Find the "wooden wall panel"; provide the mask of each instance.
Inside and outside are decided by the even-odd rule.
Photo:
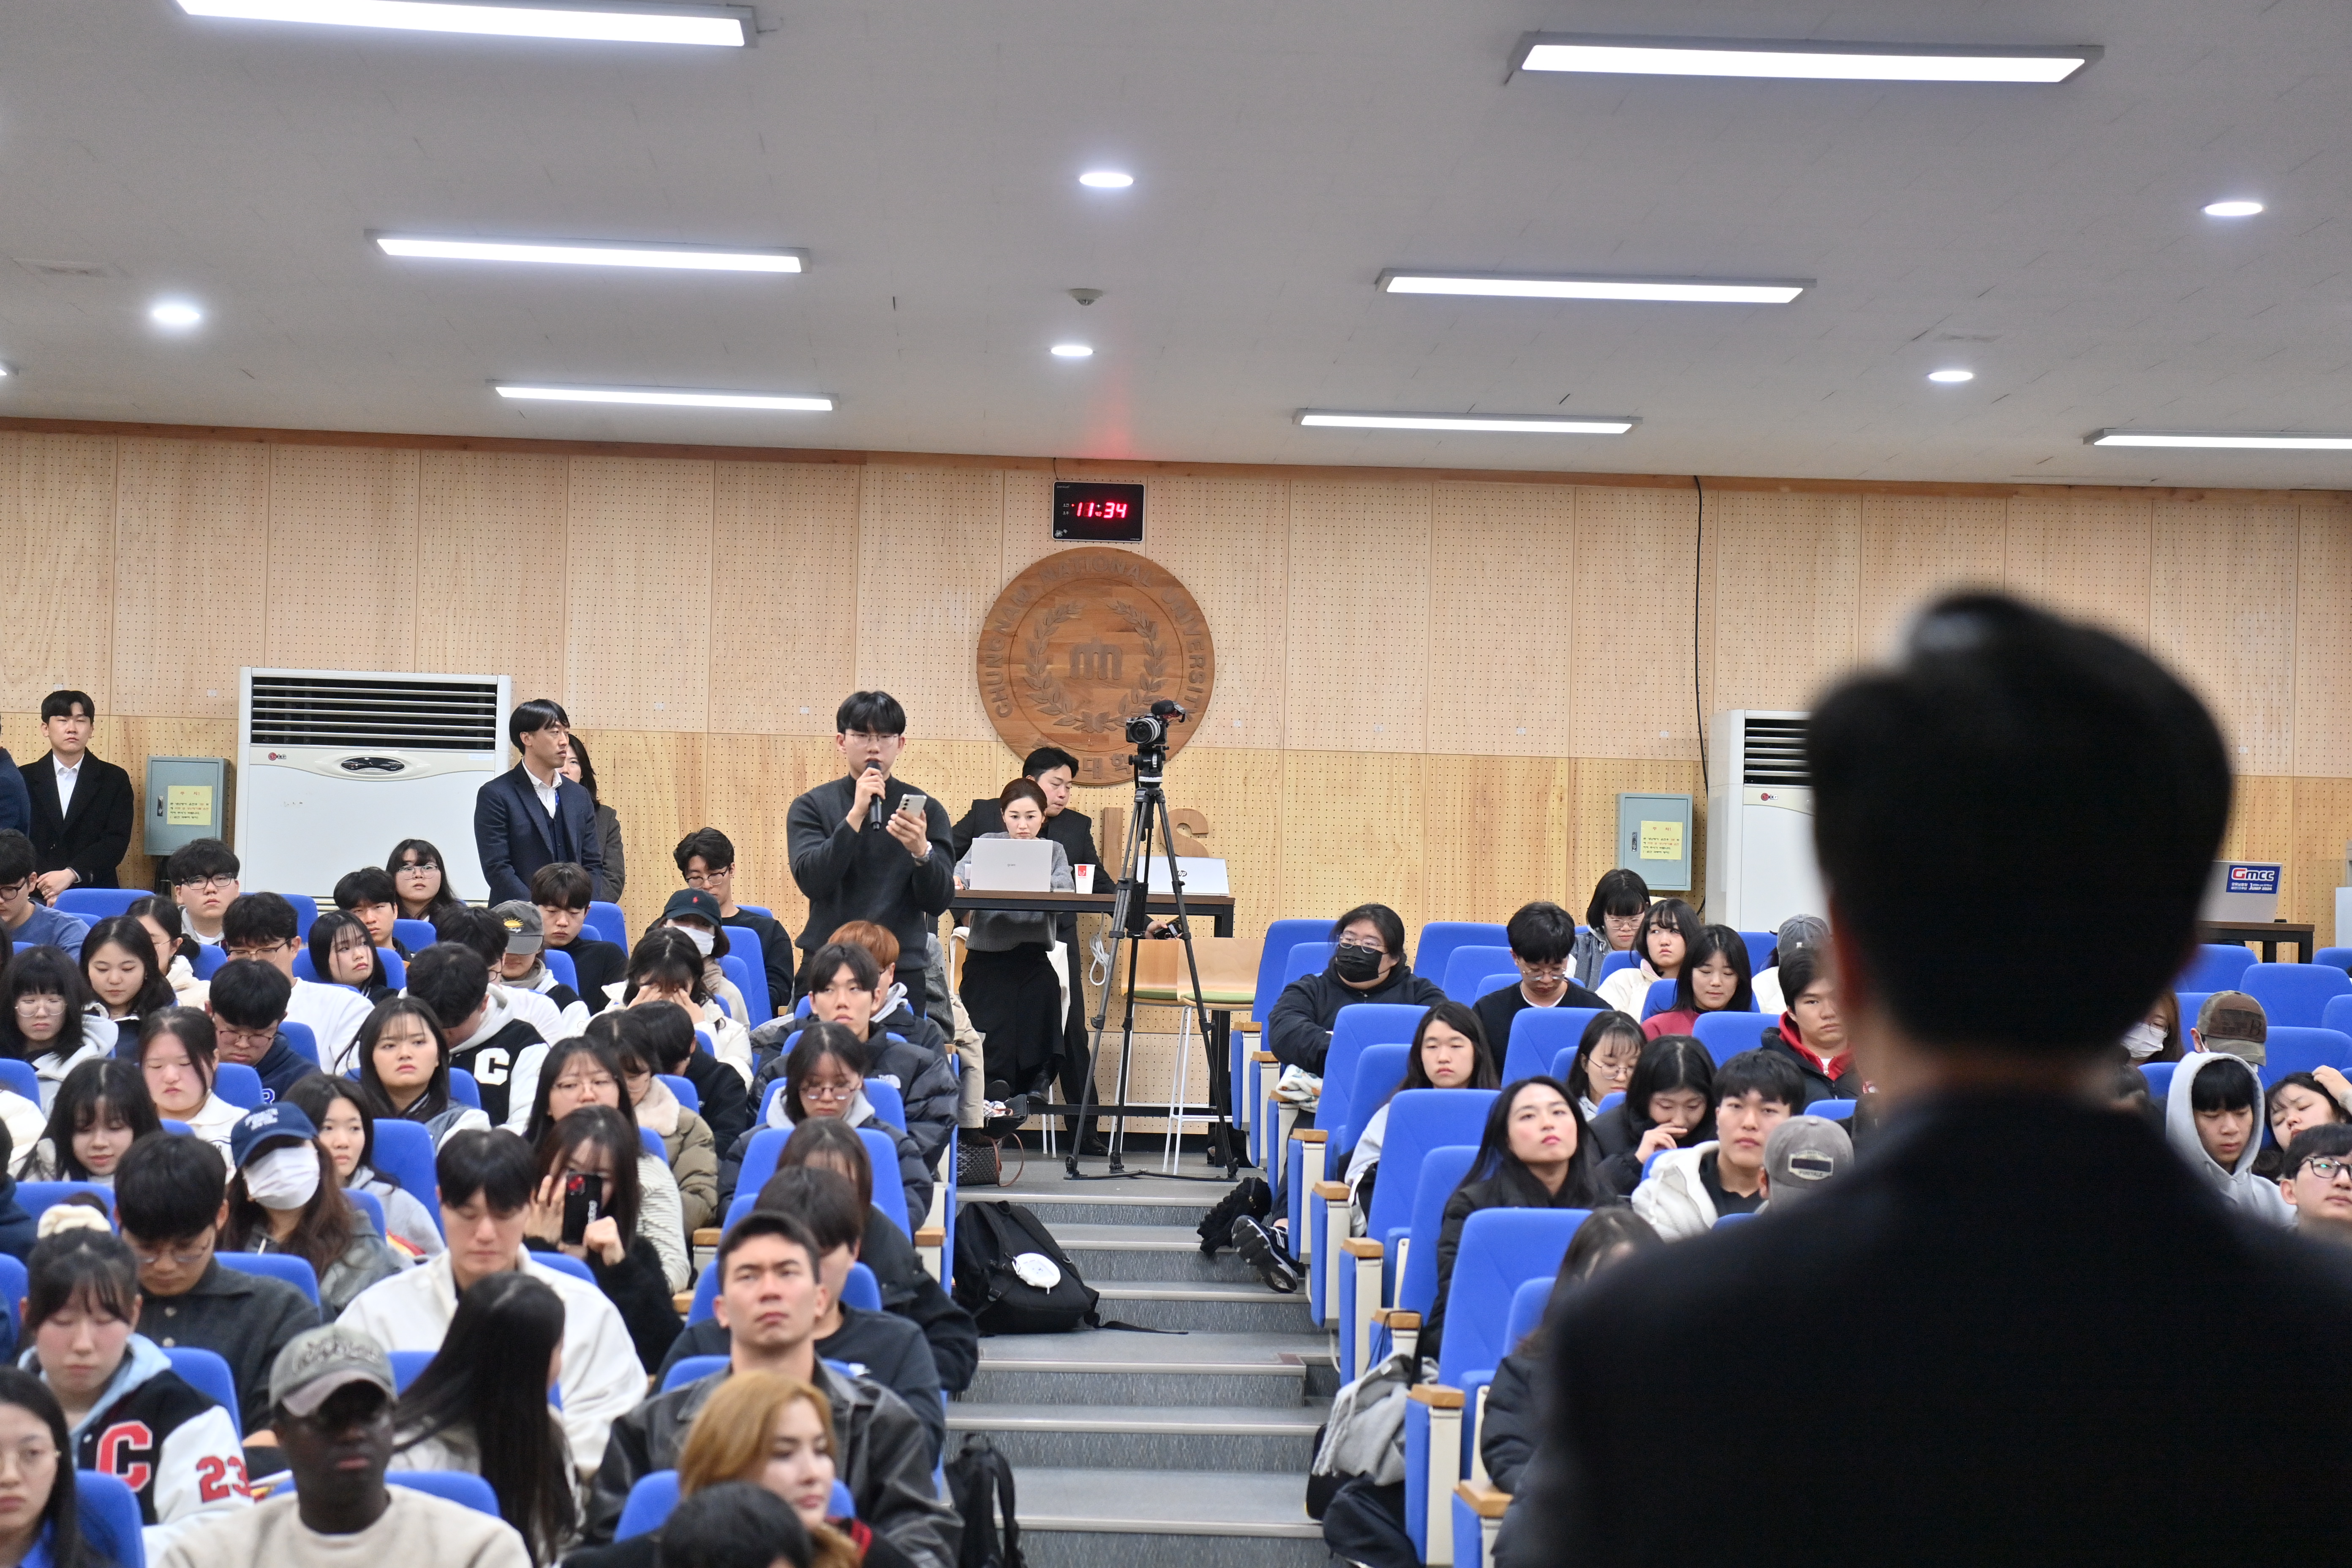
[[[1970,587],[2001,586],[2007,502],[1993,499],[1872,494],[1862,498],[1856,658],[1865,662],[1885,657],[1911,616],[1926,603],[1945,593]]]
[[[2004,544],[2004,582],[2010,591],[2104,625],[2145,646],[2149,635],[2152,500],[2139,497],[2059,496],[2012,499],[2009,503]]]
[[[1717,552],[1710,574],[1717,595],[1709,711],[1736,709],[1801,710],[1808,708],[1823,682],[1854,663],[1861,509],[1859,497],[1735,492],[1709,497],[1709,526]]]
[[[711,730],[830,737],[837,703],[856,686],[858,474],[855,468],[835,466],[723,463],[716,465],[714,544],[716,594],[711,605]]]
[[[257,569],[268,552],[268,451],[254,445],[133,438],[120,443],[113,612],[121,652],[111,706],[118,711],[153,715],[235,717],[239,668],[265,664],[266,573]]]
[[[1210,826],[1201,843],[1209,855],[1226,859],[1229,879],[1237,900],[1235,935],[1255,945],[1269,921],[1294,912],[1321,912],[1319,905],[1313,910],[1295,910],[1283,887],[1285,823],[1293,801],[1277,786],[1284,776],[1281,752],[1204,748],[1180,752],[1171,763],[1166,785],[1171,811],[1197,811]],[[1116,871],[1124,845],[1104,842],[1100,812],[1102,805],[1129,806],[1132,789],[1089,789],[1079,793],[1074,806],[1096,812],[1098,851]],[[1345,788],[1343,780],[1325,780],[1318,788]],[[1312,806],[1312,795],[1297,804]]]
[[[1002,584],[1004,477],[995,469],[868,468],[863,471],[859,535],[857,689],[889,690],[908,709],[910,736],[984,742],[994,735],[979,698],[974,654],[980,625]]]
[[[1693,682],[1697,498],[1694,492],[1631,489],[1577,489],[1570,664],[1552,678],[1559,698],[1570,708],[1570,752],[1576,756],[1697,759],[1698,734]]]
[[[2346,884],[2346,853],[2352,841],[2352,778],[2298,778],[2292,781],[2292,897],[2283,907],[2288,920],[2314,922],[2319,945],[2338,945],[2352,931],[2336,931],[2334,890]]]
[[[117,717],[102,714],[92,748],[95,753],[127,769],[136,798],[144,802],[147,760],[153,756],[216,757],[232,759],[225,809],[225,833],[233,844],[237,826],[235,818],[236,720],[226,718]],[[144,854],[144,822],[134,824],[131,850],[119,868],[118,879],[122,887],[155,888],[162,867]]]
[[[101,715],[112,708],[115,441],[106,437],[10,434],[0,437],[0,537],[9,541],[12,570],[20,581],[44,585],[44,591],[16,595],[0,622],[0,702],[37,711],[42,697],[59,687],[87,691]]]
[[[566,685],[572,719],[581,727],[701,731],[707,721],[713,574],[712,546],[715,466],[710,462],[572,458],[566,538],[566,594],[579,634],[567,638]]]
[[[1561,759],[1432,756],[1423,759],[1426,857],[1426,918],[1430,920],[1499,921],[1524,903],[1542,899],[1581,906],[1581,895],[1570,900],[1568,886],[1570,763]]]
[[[1428,751],[1468,754],[1558,757],[1570,750],[1570,710],[1559,683],[1546,673],[1570,669],[1576,491],[1566,487],[1444,482],[1434,488],[1430,575]]]
[[[1432,486],[1407,482],[1300,482],[1291,485],[1285,736],[1288,746],[1307,749],[1416,752],[1424,745],[1428,674]]]
[[[601,803],[614,807],[623,833],[627,879],[621,903],[629,919],[632,935],[655,921],[670,893],[682,886],[669,855],[679,837],[706,823],[707,781],[704,735],[612,729],[583,729],[597,769]]]
[[[1286,751],[1282,759],[1281,916],[1336,914],[1358,903],[1379,900],[1395,909],[1412,931],[1424,921],[1427,805],[1423,778],[1423,758],[1413,754],[1320,752]]]
[[[1003,470],[1002,562],[998,588],[1036,561],[1073,545],[1068,542],[1055,540],[1052,532],[1055,473],[1034,468],[1015,468]],[[1150,554],[1157,537],[1166,534],[1154,510],[1156,482],[1146,480],[1146,541],[1142,552]]]
[[[1622,863],[1615,842],[1618,795],[1628,792],[1688,794],[1694,798],[1693,889],[1674,894],[1696,906],[1704,890],[1706,840],[1706,802],[1697,762],[1632,761],[1583,758],[1576,761],[1570,784],[1571,858],[1564,901],[1580,920],[1599,877]]]
[[[279,668],[403,671],[415,668],[419,454],[414,450],[281,447],[270,447],[268,581],[267,659]]]
[[[565,557],[568,465],[560,456],[430,451],[422,454],[418,480],[415,640],[415,669],[428,673],[509,675],[517,701],[546,697],[566,703],[565,655],[573,622],[566,593]],[[596,601],[583,601],[578,629],[588,635]]]
[[[845,771],[831,738],[712,733],[706,740],[707,765],[703,820],[692,826],[714,826],[729,835],[737,850],[736,896],[740,900],[770,908],[797,939],[806,924],[807,903],[791,878],[786,827],[789,806],[799,795]],[[666,859],[675,837],[662,847],[659,868],[665,888],[675,887],[674,869]]]
[[[2293,771],[2300,776],[2352,777],[2352,509],[2308,504],[2299,510],[2295,637],[2293,658]]]
[[[2221,858],[2279,861],[2283,866],[2280,906],[2283,910],[2295,908],[2300,893],[2295,849],[2294,781],[2289,778],[2242,774],[2235,780],[2231,813],[2219,853]]]
[[[1288,631],[1289,495],[1286,482],[1263,478],[1171,477],[1148,482],[1144,552],[1185,584],[1209,623],[1216,657],[1216,680],[1209,710],[1194,716],[1195,733],[1189,746],[1265,750],[1284,744]]]
[[[2233,766],[2240,773],[2284,774],[2292,772],[2298,531],[2295,506],[2159,501],[2153,504],[2150,647],[2201,693],[2224,731]]]

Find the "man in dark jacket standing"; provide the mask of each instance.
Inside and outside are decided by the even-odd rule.
[[[27,836],[35,846],[39,895],[47,901],[70,887],[117,888],[119,865],[130,846],[136,811],[133,789],[126,770],[90,755],[89,749],[96,710],[89,694],[70,689],[48,693],[39,710],[50,752],[17,770],[29,803],[31,824]]]
[[[2230,810],[2230,765],[2214,722],[2178,679],[2116,637],[1989,593],[1946,599],[1915,622],[1895,667],[1850,679],[1814,709],[1807,741],[1842,1015],[1885,1126],[1856,1169],[1794,1209],[1630,1261],[1567,1303],[1549,1350],[1548,1431],[1528,1482],[1548,1563],[2056,1563],[2284,1560],[2308,1547],[2308,1502],[2352,1481],[2352,1437],[2322,1419],[2281,1443],[2230,1442],[2212,1425],[2212,1390],[2259,1387],[2285,1347],[2352,1343],[2352,1260],[2228,1209],[2140,1119],[2105,1109],[2115,1047],[2190,952],[2204,884]],[[1759,1419],[1711,1428],[1701,1483],[1656,1457],[1688,1446],[1690,1414],[1731,1391]],[[2352,1368],[2324,1355],[2298,1362],[2296,1402],[2315,1412],[2352,1406]],[[2030,894],[2059,864],[2094,868],[2091,900]],[[2252,1325],[2200,1335],[2194,1354],[2179,1353],[2184,1325]],[[2017,961],[2063,952],[2063,965]]]

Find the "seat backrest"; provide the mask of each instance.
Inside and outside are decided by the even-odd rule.
[[[895,1221],[903,1232],[908,1229],[904,1201],[890,1203],[885,1195],[903,1192],[898,1174],[898,1163],[896,1142],[889,1135],[870,1126],[858,1128],[859,1137],[866,1146],[873,1172],[876,1205]]]
[[[667,1145],[660,1133],[649,1125],[641,1124],[639,1130],[641,1142],[646,1152],[659,1160],[666,1165],[670,1163]]]
[[[615,1531],[615,1539],[626,1539],[660,1530],[679,1499],[678,1475],[675,1469],[648,1471],[635,1481],[628,1492]],[[709,1358],[688,1358],[697,1361]]]
[[[742,994],[750,1016],[743,1021],[747,1028],[756,1026],[772,1016],[766,982],[763,956],[751,934],[739,928],[730,928],[730,943],[748,943],[748,959],[744,951],[731,951],[720,959],[722,970]]]
[[[382,1201],[376,1194],[358,1189],[344,1189],[345,1199],[366,1215],[380,1238],[388,1236],[386,1217]]]
[[[1676,982],[1671,979],[1661,979],[1652,983],[1645,992],[1640,1017],[1643,1020],[1674,1007]]]
[[[1466,1005],[1474,1004],[1486,993],[1485,983],[1489,973],[1508,970],[1516,976],[1517,971],[1512,968],[1510,950],[1506,946],[1464,945],[1452,951],[1440,985],[1449,998]]]
[[[1694,1025],[1693,1035],[1707,1051],[1717,1067],[1739,1053],[1759,1047],[1764,1031],[1777,1024],[1777,1019],[1750,1012],[1720,1012],[1700,1015]]]
[[[101,1471],[78,1470],[75,1478],[77,1514],[86,1539],[102,1559],[120,1568],[145,1568],[142,1510],[136,1496],[121,1479]]]
[[[309,933],[318,916],[318,904],[311,896],[297,893],[281,894],[292,908],[296,916],[298,942],[307,944]]]
[[[675,1363],[663,1379],[661,1392],[667,1393],[722,1370],[730,1364],[730,1356],[722,1354],[684,1356]]]
[[[658,1074],[660,1080],[687,1110],[699,1113],[700,1104],[698,1089],[692,1080],[681,1075]]]
[[[396,991],[405,988],[405,962],[394,948],[380,947],[375,950],[385,973],[387,983]]]
[[[482,1107],[478,1081],[468,1069],[451,1068],[449,1074],[449,1091],[452,1101],[478,1110]]]
[[[372,1168],[404,1190],[422,1205],[438,1226],[440,1223],[434,1148],[430,1133],[422,1123],[379,1117],[374,1121]]]
[[[2167,1061],[2163,1062],[2148,1062],[2140,1064],[2140,1071],[2148,1083],[2152,1101],[2160,1108],[2167,1103],[2172,1079],[2178,1066],[2178,1062]]]
[[[558,1251],[533,1251],[530,1260],[572,1276],[593,1286],[596,1284],[595,1277],[584,1261]]]
[[[1638,961],[1636,953],[1630,950],[1613,951],[1605,955],[1596,977],[1595,984],[1609,977],[1619,971],[1634,967]]]
[[[2313,956],[2313,963],[2352,971],[2352,947],[2331,946],[2319,948]]]
[[[1507,1353],[1516,1349],[1522,1340],[1540,1325],[1557,1280],[1538,1276],[1526,1279],[1513,1295],[1503,1340]]]
[[[394,939],[414,952],[432,944],[438,939],[433,924],[427,921],[401,918],[394,921]]]
[[[450,1501],[496,1518],[501,1517],[497,1497],[489,1484],[478,1473],[459,1471],[397,1470],[385,1474],[386,1484],[402,1486]]]
[[[388,1352],[394,1377],[396,1390],[404,1394],[438,1353],[434,1351],[395,1351]]]
[[[79,1192],[92,1194],[104,1203],[110,1217],[114,1213],[113,1194],[108,1189],[92,1183],[60,1181],[57,1182],[19,1182],[16,1186],[16,1199],[28,1216],[37,1223],[43,1214],[49,1208]]]
[[[2330,998],[2323,1006],[2321,1026],[2352,1035],[2352,995]]]
[[[1508,1042],[1488,1042],[1503,1048],[1502,1080],[1507,1083],[1550,1072],[1552,1064],[1563,1049],[1572,1054],[1593,1019],[1601,1016],[1601,1009],[1560,1006],[1549,1008],[1525,1008],[1512,1016]]]
[[[1290,953],[1297,945],[1326,937],[1329,927],[1328,920],[1289,918],[1271,921],[1262,941],[1256,973],[1253,1016],[1263,1023],[1286,981],[1282,977]]]
[[[16,1058],[0,1058],[0,1086],[11,1090],[38,1105],[41,1100],[38,1075],[29,1063]]]
[[[223,1266],[251,1274],[274,1278],[299,1289],[315,1306],[320,1302],[317,1275],[307,1258],[289,1253],[258,1253],[219,1251],[215,1255]]]
[[[238,1394],[234,1375],[225,1358],[211,1351],[194,1347],[173,1346],[163,1351],[174,1373],[225,1410],[242,1437]]]
[[[2189,1031],[2196,1026],[2197,1019],[2204,1003],[2212,993],[2207,992],[2179,991],[2174,994],[2181,1031],[2181,1039],[2184,1049],[2193,1048],[2189,1037]]]
[[[1298,979],[1320,973],[1329,963],[1336,944],[1317,939],[1295,945],[1287,954],[1281,973],[1279,989]]]
[[[579,989],[579,979],[575,962],[569,952],[543,947],[542,960],[558,982],[577,993]]]
[[[1768,962],[1777,952],[1777,932],[1769,931],[1743,931],[1738,932],[1744,942],[1749,963],[1751,974],[1769,966]]]
[[[865,1086],[865,1092],[877,1120],[905,1131],[907,1115],[903,1097],[898,1088],[877,1081],[867,1081]]]
[[[315,1067],[321,1066],[314,1030],[308,1025],[289,1019],[281,1022],[278,1031],[293,1052],[308,1060]]]
[[[209,981],[228,960],[225,950],[220,944],[200,945],[192,961],[192,969],[196,978]]]
[[[1596,1113],[1604,1114],[1623,1103],[1625,1097],[1624,1091],[1617,1090],[1604,1095],[1596,1104]]]
[[[1520,977],[1516,969],[1508,972],[1498,972],[1481,977],[1477,986],[1477,996],[1482,997],[1507,989],[1519,981]]]
[[[737,1192],[756,1193],[774,1173],[783,1146],[792,1130],[763,1125],[751,1138],[739,1171]]]
[[[2245,972],[2258,958],[2252,950],[2242,944],[2204,943],[2198,946],[2174,983],[2173,989],[2206,992],[2241,988]]]
[[[755,915],[768,919],[773,919],[772,911],[770,908],[744,903],[738,903],[739,910],[745,913]]]
[[[1355,1148],[1372,1115],[1398,1088],[1407,1069],[1411,1048],[1410,1045],[1376,1045],[1368,1047],[1358,1058],[1353,1083],[1348,1097],[1349,1115],[1345,1126],[1328,1122],[1318,1113],[1318,1123],[1330,1128],[1332,1148],[1344,1151]]]
[[[1446,1144],[1429,1150],[1419,1164],[1411,1201],[1410,1234],[1412,1246],[1396,1285],[1396,1305],[1423,1314],[1425,1320],[1435,1299],[1437,1267],[1436,1255],[1444,1206],[1466,1175],[1476,1155],[1475,1144]],[[1467,1091],[1420,1091],[1462,1093]]]
[[[614,943],[627,951],[632,945],[628,940],[626,917],[619,904],[607,900],[593,900],[583,923],[583,929],[593,931],[599,939]]]
[[[1445,974],[1454,952],[1464,947],[1479,946],[1504,949],[1507,963],[1508,949],[1506,927],[1498,922],[1433,921],[1423,926],[1411,950],[1412,972],[1433,981]]]
[[[225,1062],[217,1064],[213,1091],[228,1103],[246,1110],[257,1110],[264,1101],[263,1085],[257,1071],[248,1065]]]
[[[1857,1102],[1851,1099],[1824,1099],[1815,1101],[1805,1109],[1805,1114],[1834,1121],[1846,1121],[1853,1120]]]
[[[2335,996],[2352,994],[2352,978],[2345,971],[2315,964],[2255,963],[2247,968],[2239,987],[2262,1004],[2268,1021],[2274,1031],[2278,1026],[2320,1027],[2326,1002]]]
[[[28,1272],[24,1262],[12,1255],[0,1253],[0,1306],[5,1306],[10,1322],[21,1330],[20,1315],[21,1306],[28,1289]]]
[[[131,903],[150,895],[144,888],[113,889],[74,887],[64,889],[57,895],[53,906],[59,910],[93,924],[99,920],[126,913]]]
[[[1448,1288],[1444,1340],[1440,1354],[1440,1381],[1460,1386],[1464,1373],[1493,1370],[1508,1347],[1506,1331],[1512,1301],[1520,1285],[1531,1279],[1555,1280],[1568,1246],[1590,1211],[1580,1209],[1487,1208],[1472,1214],[1464,1225]]]
[[[843,1288],[841,1300],[844,1305],[864,1310],[881,1311],[883,1305],[877,1278],[866,1264],[854,1262]]]
[[[2340,1072],[2352,1072],[2352,1037],[2334,1028],[2273,1025],[2267,1032],[2264,1063],[2259,1072],[2265,1089],[2293,1071],[2311,1071],[2321,1066],[2333,1067]]]
[[[1418,1173],[1433,1149],[1451,1144],[1477,1144],[1496,1091],[1472,1089],[1417,1089],[1401,1091],[1391,1100],[1382,1146],[1382,1177],[1376,1186],[1367,1219],[1368,1237],[1384,1244],[1391,1231],[1412,1224]]]
[[[1356,1003],[1342,1006],[1336,1015],[1323,1070],[1323,1090],[1317,1115],[1317,1126],[1332,1129],[1361,1124],[1349,1115],[1358,1061],[1368,1046],[1409,1043],[1427,1009],[1422,1006],[1393,1004]],[[1334,1150],[1348,1145],[1335,1142]]]
[[[307,946],[299,947],[292,962],[293,977],[299,980],[318,983],[320,979]]]

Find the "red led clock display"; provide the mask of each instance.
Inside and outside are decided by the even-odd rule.
[[[1139,483],[1056,481],[1055,488],[1054,537],[1058,540],[1135,542],[1143,539],[1144,486]]]

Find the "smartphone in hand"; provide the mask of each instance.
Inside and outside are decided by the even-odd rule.
[[[562,1243],[575,1246],[583,1245],[586,1228],[603,1215],[605,1180],[604,1174],[592,1173],[572,1173],[564,1177],[562,1225],[560,1238]]]

